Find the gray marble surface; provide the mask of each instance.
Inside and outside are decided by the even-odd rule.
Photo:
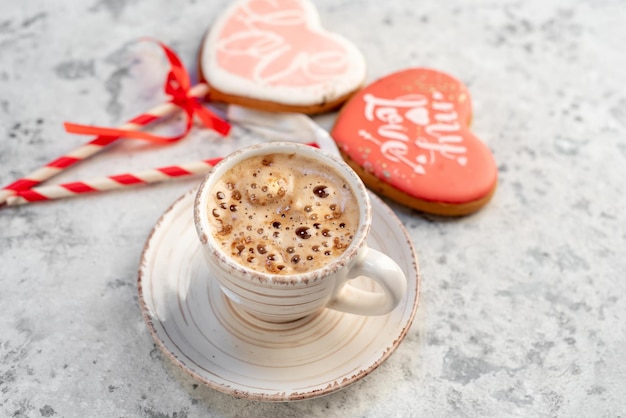
[[[490,146],[499,164],[499,187],[492,202],[476,215],[452,220],[423,215],[390,202],[412,237],[419,259],[423,282],[419,310],[406,339],[383,366],[343,391],[309,401],[269,404],[236,399],[200,385],[175,367],[156,348],[142,318],[137,300],[136,273],[143,244],[159,216],[176,198],[197,183],[195,179],[0,210],[0,416],[32,417],[361,416],[559,416],[612,417],[626,414],[626,358],[626,187],[626,2],[615,0],[448,1],[324,1],[317,2],[324,25],[353,40],[366,55],[370,80],[410,66],[433,67],[455,75],[469,86],[474,102],[473,131]],[[3,186],[84,142],[86,138],[65,134],[62,121],[116,125],[162,101],[161,82],[167,66],[156,48],[137,42],[142,36],[152,36],[172,46],[191,69],[204,31],[227,1],[69,0],[0,1],[0,182]],[[197,126],[186,140],[166,149],[125,142],[56,178],[55,183],[222,155],[250,141],[241,127],[227,140]],[[326,128],[332,125],[334,114],[317,119]]]

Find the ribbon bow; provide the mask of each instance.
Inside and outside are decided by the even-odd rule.
[[[191,130],[194,113],[208,127],[223,135],[227,135],[230,129],[230,125],[201,104],[198,100],[190,94],[191,85],[189,74],[176,54],[164,44],[158,41],[154,41],[164,50],[171,67],[164,85],[164,91],[172,98],[168,101],[181,108],[187,115],[186,128],[182,134],[170,137],[161,136],[142,131],[84,125],[66,122],[64,124],[65,130],[69,133],[84,135],[93,135],[145,140],[156,143],[171,143],[182,139]]]

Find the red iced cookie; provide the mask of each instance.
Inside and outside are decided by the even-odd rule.
[[[332,131],[332,135],[346,160],[358,173],[371,189],[410,207],[430,213],[453,216],[469,214],[479,209],[489,201],[495,191],[497,180],[497,168],[491,152],[469,129],[471,117],[471,100],[467,88],[459,81],[439,71],[421,68],[414,68],[392,74],[376,81],[355,95],[343,108]]]

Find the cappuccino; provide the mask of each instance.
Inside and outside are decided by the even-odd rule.
[[[207,214],[214,239],[225,253],[241,265],[260,272],[285,275],[308,272],[324,266],[348,248],[360,223],[359,211],[354,192],[346,181],[332,168],[318,161],[297,154],[274,153],[248,158],[227,171],[213,186],[207,200]]]

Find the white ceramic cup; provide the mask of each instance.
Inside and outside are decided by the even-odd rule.
[[[290,322],[318,312],[325,308],[361,315],[381,315],[392,311],[404,296],[407,287],[406,278],[399,266],[388,256],[367,246],[366,240],[371,228],[372,218],[370,198],[364,184],[355,172],[343,161],[314,147],[291,142],[269,142],[241,149],[228,156],[215,166],[200,185],[194,203],[194,221],[204,254],[213,279],[218,280],[224,293],[236,307],[258,319],[269,322]],[[296,153],[330,166],[344,179],[354,192],[356,204],[359,208],[359,224],[350,245],[343,253],[318,269],[296,274],[272,274],[251,269],[235,261],[230,255],[225,253],[215,239],[209,219],[208,196],[213,186],[229,169],[250,157],[274,153]],[[364,275],[378,284],[376,291],[364,290],[351,285],[350,280]]]

